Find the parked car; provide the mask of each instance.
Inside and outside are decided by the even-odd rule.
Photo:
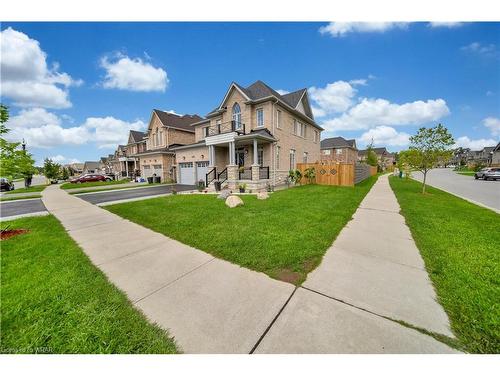
[[[72,183],[76,183],[95,182],[99,182],[99,181],[103,182],[108,181],[113,181],[110,177],[98,174],[85,174],[81,176],[70,181]]]
[[[0,178],[0,191],[10,191],[14,190],[14,184],[9,179],[5,178]]]
[[[490,170],[492,168],[484,168],[480,170],[475,173],[474,176],[475,179],[479,179],[484,178],[484,174]]]
[[[483,174],[483,179],[486,180],[496,180],[500,179],[500,168],[491,168]]]

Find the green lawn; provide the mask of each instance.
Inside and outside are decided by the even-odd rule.
[[[10,201],[27,199],[40,198],[41,198],[41,195],[39,194],[35,194],[26,196],[18,197],[13,196],[9,197],[4,197],[0,198],[0,201]]]
[[[101,181],[97,182],[75,183],[69,183],[71,182],[63,183],[61,186],[62,189],[73,189],[89,187],[102,186],[115,185],[122,184],[130,182],[129,180],[119,180],[105,181],[107,182]]]
[[[450,318],[452,328],[458,340],[465,350],[472,353],[500,353],[500,215],[490,210],[480,207],[437,189],[428,186],[428,194],[421,195],[421,183],[410,180],[403,180],[391,177],[390,182],[400,204],[402,212],[424,259],[427,269],[436,289],[439,300]]]
[[[39,192],[43,191],[48,185],[37,185],[27,188],[22,188],[13,190],[5,193],[6,194],[15,194],[22,193]]]
[[[176,353],[175,344],[162,329],[147,322],[142,314],[129,303],[125,295],[109,283],[103,273],[94,267],[78,246],[67,234],[59,222],[52,216],[19,219],[1,224],[2,229],[9,225],[9,229],[23,228],[30,232],[5,240],[1,241],[1,335],[0,353],[30,353],[39,352],[62,353]]]
[[[258,200],[254,195],[240,196],[246,205],[231,209],[226,206],[224,200],[217,199],[215,195],[177,195],[107,206],[105,208],[123,217],[214,255],[253,270],[264,272],[274,278],[291,282],[298,285],[304,281],[307,274],[319,264],[326,251],[341,230],[350,219],[361,201],[376,180],[375,175],[354,187],[345,187],[310,185],[274,192],[268,200]]]
[[[476,172],[472,171],[457,171],[456,173],[463,175],[469,176],[473,176]]]
[[[94,192],[108,191],[124,189],[128,189],[145,188],[153,186],[161,185],[164,183],[152,183],[152,184],[133,186],[111,186],[108,188],[99,189],[97,190],[93,189],[89,189],[80,191],[76,191],[74,192],[70,191],[69,194],[80,194]]]

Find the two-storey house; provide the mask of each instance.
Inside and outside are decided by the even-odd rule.
[[[321,160],[326,161],[335,161],[343,163],[348,163],[355,164],[358,159],[358,151],[356,145],[356,143],[354,139],[347,140],[342,137],[333,137],[321,140]]]
[[[306,88],[283,95],[259,80],[247,87],[232,83],[217,107],[206,115],[206,119],[201,120],[192,125],[195,133],[195,142],[189,145],[175,147],[177,166],[178,182],[182,184],[195,184],[202,179],[209,187],[216,181],[235,189],[238,184],[246,183],[249,189],[263,189],[269,184],[274,186],[285,182],[289,170],[295,169],[298,162],[314,162],[320,160],[320,137],[322,129],[314,120]]]
[[[146,178],[155,175],[161,177],[161,182],[176,181],[175,161],[175,152],[171,149],[175,146],[190,144],[195,141],[195,130],[191,125],[203,119],[197,115],[179,115],[155,109],[152,113],[147,131],[140,140],[129,139],[133,145],[133,152],[129,156],[137,160],[140,170],[140,175]]]

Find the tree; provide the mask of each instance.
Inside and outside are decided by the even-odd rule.
[[[63,180],[67,180],[69,177],[69,168],[63,167],[62,170],[62,178]]]
[[[413,169],[421,171],[423,174],[422,193],[425,193],[426,183],[426,179],[428,171],[436,167],[438,163],[449,160],[452,156],[454,152],[449,148],[454,144],[454,140],[448,129],[439,123],[437,126],[430,128],[423,127],[419,129],[416,135],[410,137],[410,145],[409,150],[400,152],[400,157],[403,163],[407,163]]]
[[[367,147],[366,152],[366,158],[365,160],[368,165],[374,166],[378,166],[378,161],[377,156],[373,149],[373,142]]]
[[[7,177],[12,179],[20,177],[27,178],[31,177],[36,171],[34,165],[34,161],[31,154],[27,152],[23,149],[19,149],[20,143],[18,142],[9,142],[2,136],[10,131],[4,124],[4,123],[8,121],[9,115],[8,108],[4,105],[0,103],[0,176]]]
[[[46,158],[44,161],[44,173],[45,177],[51,181],[53,180],[57,180],[59,178],[61,171],[61,167],[59,164],[55,163],[50,159]]]

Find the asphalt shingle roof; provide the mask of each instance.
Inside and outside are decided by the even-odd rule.
[[[130,130],[130,135],[132,138],[133,142],[138,143],[136,142],[141,142],[144,138],[145,136],[146,138],[147,133],[142,132],[133,130]]]
[[[198,122],[204,119],[197,115],[182,115],[182,116],[166,112],[154,108],[154,111],[162,123],[166,126],[188,131],[193,133],[194,129],[189,125]]]

